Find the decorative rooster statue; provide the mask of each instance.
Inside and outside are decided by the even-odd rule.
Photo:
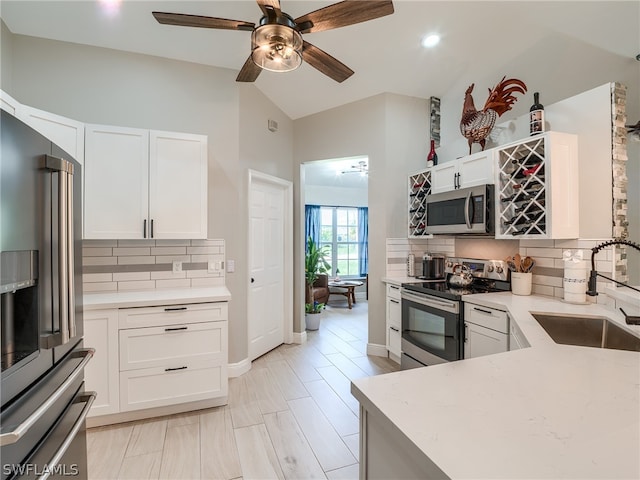
[[[513,93],[520,93],[524,94],[527,90],[526,85],[521,80],[515,79],[507,79],[503,78],[494,88],[489,90],[489,96],[482,110],[478,112],[475,107],[473,98],[471,94],[475,84],[471,84],[466,91],[460,126],[461,133],[468,141],[470,155],[473,143],[479,143],[484,151],[487,136],[489,135],[495,124],[497,118],[510,109],[517,99]]]

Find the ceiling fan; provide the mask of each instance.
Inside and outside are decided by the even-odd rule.
[[[294,70],[304,61],[337,82],[343,82],[355,72],[341,62],[321,49],[302,39],[302,34],[324,31],[367,21],[394,13],[392,0],[348,0],[330,5],[294,19],[280,9],[280,0],[256,0],[263,14],[257,26],[254,23],[206,16],[160,12],[151,12],[160,24],[206,28],[248,31],[252,31],[252,51],[240,71],[236,81],[241,82],[254,82],[263,69],[273,71],[282,72]]]

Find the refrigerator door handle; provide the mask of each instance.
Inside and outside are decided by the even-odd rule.
[[[75,308],[74,261],[73,198],[73,180],[74,168],[72,162],[53,156],[45,155],[42,167],[57,174],[58,192],[57,239],[58,266],[57,273],[58,280],[59,330],[60,338],[58,342],[56,337],[48,336],[47,348],[68,343],[70,339],[76,335]]]
[[[0,434],[0,446],[10,445],[20,440],[29,430],[51,407],[65,392],[83,372],[84,368],[94,355],[96,349],[90,348],[75,351],[72,355],[84,357],[81,362],[51,396],[25,420],[13,430],[9,432]]]
[[[85,404],[78,418],[74,423],[69,433],[52,458],[47,464],[48,467],[38,480],[47,480],[54,469],[59,463],[68,449],[71,445],[74,439],[82,427],[92,405],[98,393],[92,391],[88,391],[78,397],[73,403],[79,403],[84,402]]]

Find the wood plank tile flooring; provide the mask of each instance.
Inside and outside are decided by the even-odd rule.
[[[314,332],[308,331],[308,341],[302,345],[283,345],[254,361],[250,372],[229,381],[229,404],[221,407],[165,417],[91,429],[87,433],[89,478],[93,480],[136,479],[286,479],[358,479],[358,403],[350,393],[350,380],[358,378],[397,371],[400,366],[385,358],[367,356],[367,301],[359,301],[351,310],[337,302],[325,310],[320,329]]]

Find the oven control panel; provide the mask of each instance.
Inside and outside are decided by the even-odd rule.
[[[485,278],[495,280],[508,281],[508,268],[505,261],[501,260],[475,259],[452,257],[447,257],[445,265],[445,273],[452,275],[454,266],[461,264],[467,267],[473,277],[480,278]],[[458,267],[457,272],[461,271]]]

